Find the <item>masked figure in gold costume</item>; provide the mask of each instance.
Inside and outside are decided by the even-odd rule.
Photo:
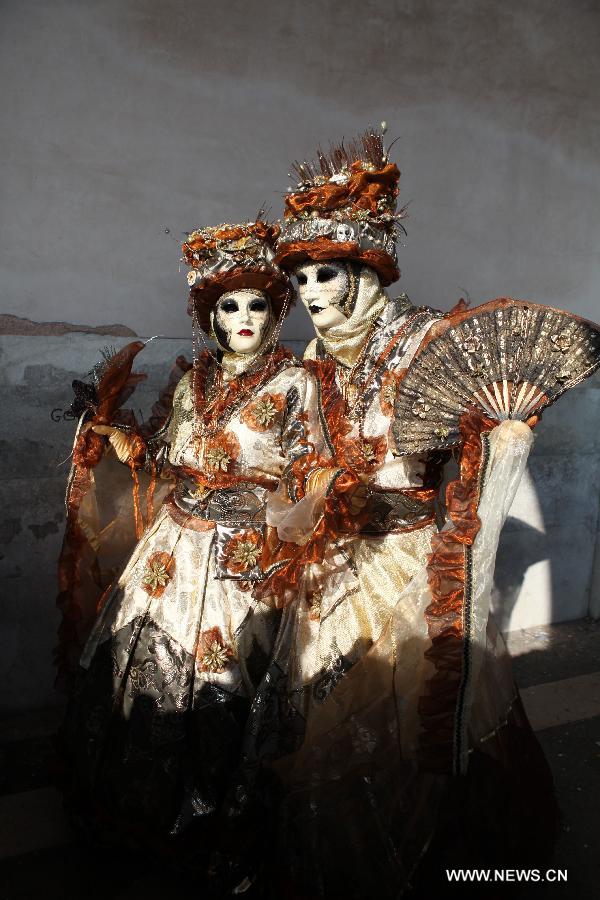
[[[269,498],[267,520],[283,540],[306,540],[296,526],[303,503],[328,494],[342,472],[352,472],[363,484],[365,505],[356,519],[361,533],[337,533],[320,559],[300,569],[292,563],[276,571],[267,582],[275,601],[285,606],[271,664],[257,692],[248,724],[238,789],[230,800],[229,820],[243,822],[246,810],[260,808],[272,818],[272,841],[266,854],[255,847],[245,863],[249,880],[257,876],[257,859],[261,859],[273,897],[322,898],[396,898],[413,887],[428,846],[440,874],[445,850],[452,865],[504,864],[544,859],[555,833],[556,809],[549,769],[523,711],[503,643],[488,612],[498,537],[526,463],[535,424],[542,409],[600,365],[599,329],[566,313],[504,298],[469,311],[463,303],[446,315],[426,307],[415,307],[404,293],[391,300],[383,289],[399,277],[395,244],[403,215],[395,213],[400,171],[389,160],[379,134],[369,131],[353,145],[342,145],[297,168],[300,184],[288,191],[276,260],[297,278],[300,298],[311,316],[317,336],[306,351],[305,366],[318,383],[317,405],[330,457],[312,452],[303,490],[292,499],[281,492]],[[443,466],[453,452],[460,470],[440,503]]]
[[[221,799],[235,765],[249,705],[272,652],[280,612],[253,598],[253,587],[269,574],[272,558],[266,543],[265,501],[283,477],[293,497],[293,464],[317,446],[324,450],[312,376],[277,341],[293,293],[288,279],[273,262],[274,227],[260,222],[195,230],[183,245],[190,289],[189,310],[193,318],[194,360],[192,367],[179,360],[177,385],[165,392],[146,430],[120,408],[137,377],[131,374],[131,364],[142,343],[128,345],[99,369],[92,385],[77,384],[79,425],[67,498],[68,524],[60,563],[61,605],[64,615],[59,661],[73,688],[63,736],[71,770],[66,794],[73,814],[106,839],[138,843],[201,866]],[[105,494],[119,470],[135,479],[137,544],[127,560],[126,504],[119,500],[106,513]],[[142,480],[150,475],[149,493],[165,499],[155,515],[149,510],[144,523],[139,501]],[[202,332],[213,335],[219,351],[201,350]]]

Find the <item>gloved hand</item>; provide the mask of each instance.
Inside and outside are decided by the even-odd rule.
[[[132,441],[131,437],[116,427],[108,425],[92,425],[92,430],[97,434],[107,436],[111,445],[114,449],[119,461],[123,463],[127,463],[131,456]]]

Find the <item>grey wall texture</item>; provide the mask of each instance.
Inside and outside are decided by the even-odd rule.
[[[186,290],[177,243],[184,230],[200,225],[251,218],[264,201],[280,216],[290,161],[313,154],[315,146],[387,120],[389,138],[401,137],[392,152],[402,171],[402,202],[410,202],[409,235],[401,252],[402,286],[414,301],[447,309],[467,290],[474,303],[505,294],[567,308],[590,318],[600,319],[600,220],[600,4],[595,0],[306,0],[196,0],[4,0],[0,6],[0,60],[3,178],[0,232],[0,311],[45,321],[58,319],[93,325],[120,322],[142,334],[187,335]],[[309,337],[310,327],[298,309],[287,326],[287,337]]]
[[[166,335],[145,351],[151,390],[160,384],[171,360],[187,345],[186,286],[177,248],[184,231],[200,225],[251,218],[263,202],[280,216],[290,161],[313,155],[315,147],[387,120],[389,140],[400,137],[391,154],[402,170],[401,202],[410,202],[400,286],[417,303],[448,309],[464,293],[476,304],[495,296],[526,297],[600,321],[600,4],[595,0],[349,0],[338,2],[131,0],[4,0],[0,5],[0,100],[2,167],[0,190],[0,314],[96,327],[117,323],[141,335]],[[124,340],[72,333],[60,337],[20,336],[12,319],[0,343],[0,378],[2,394],[0,563],[2,570],[0,621],[0,705],[12,708],[38,707],[53,700],[51,655],[57,623],[55,565],[63,528],[63,494],[73,426],[50,415],[70,403],[70,380],[90,369],[103,345]],[[600,386],[597,377],[545,414],[528,471],[502,538],[496,584],[496,606],[502,627],[517,627],[600,612],[600,543],[598,536]],[[295,309],[283,337],[301,342],[312,335],[304,310]]]

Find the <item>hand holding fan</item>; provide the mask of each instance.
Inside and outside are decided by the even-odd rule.
[[[600,367],[600,326],[563,311],[524,301],[502,298],[457,313],[436,323],[427,334],[399,386],[394,406],[395,419],[392,428],[398,455],[453,447],[461,443],[460,418],[464,412],[477,412],[500,422],[507,419],[526,421],[554,402],[565,392],[589,376]]]

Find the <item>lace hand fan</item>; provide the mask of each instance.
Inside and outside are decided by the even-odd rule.
[[[399,386],[394,406],[395,418],[392,428],[399,455],[453,447],[461,443],[459,424],[461,415],[466,412],[479,412],[499,422],[508,419],[527,420],[554,402],[565,392],[589,376],[600,367],[600,327],[566,312],[537,304],[504,298],[462,311],[435,324],[425,338]]]

